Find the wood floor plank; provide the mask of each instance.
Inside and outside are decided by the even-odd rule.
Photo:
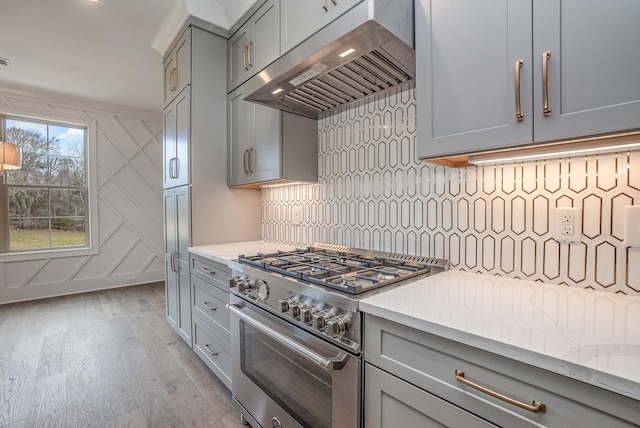
[[[227,389],[170,326],[166,320],[163,283],[144,285],[0,306],[0,428],[65,427],[154,427],[213,426],[223,428],[240,428],[240,416]]]

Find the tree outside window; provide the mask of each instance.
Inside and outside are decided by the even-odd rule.
[[[86,159],[86,128],[55,123],[4,117],[3,122],[4,135],[6,140],[21,147],[23,159],[21,170],[5,171],[3,179],[4,188],[3,197],[7,198],[6,207],[8,222],[3,222],[9,228],[7,250],[11,252],[18,251],[57,249],[69,247],[84,247],[88,246],[87,207],[88,197]]]

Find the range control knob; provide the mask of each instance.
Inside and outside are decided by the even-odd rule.
[[[312,322],[313,316],[313,315],[319,311],[320,310],[316,307],[312,306],[307,306],[305,307],[300,309],[300,321],[306,324]]]
[[[294,318],[300,318],[301,316],[301,312],[306,308],[306,304],[305,303],[300,301],[295,301],[297,302],[290,303],[289,308],[290,306],[291,316]]]
[[[288,312],[291,304],[293,303],[293,299],[290,297],[286,297],[284,298],[279,300],[278,302],[280,306],[280,311],[284,313],[284,312]]]
[[[333,318],[327,322],[327,334],[330,336],[335,338],[344,336],[344,334],[348,331],[350,324],[350,320],[343,316],[339,316]]]
[[[239,292],[243,293],[247,293],[251,291],[255,286],[255,281],[251,280],[238,280],[240,281],[236,281],[236,284]]]
[[[335,315],[331,313],[326,311],[320,311],[313,315],[313,328],[317,330],[321,330],[325,328],[327,325],[327,321],[331,319],[331,318]]]
[[[263,301],[267,299],[269,295],[269,289],[266,282],[260,279],[257,283],[258,292],[258,296],[260,300],[264,300]]]

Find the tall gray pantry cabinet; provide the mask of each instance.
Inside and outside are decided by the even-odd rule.
[[[250,190],[229,188],[226,183],[227,173],[227,131],[226,126],[227,66],[226,59],[227,39],[188,22],[164,59],[164,117],[163,166],[165,257],[165,268],[167,320],[188,344],[192,347],[192,292],[189,276],[190,269],[188,246],[256,240],[260,238],[260,193]]]

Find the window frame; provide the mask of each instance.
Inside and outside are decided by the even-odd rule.
[[[5,248],[7,252],[0,252],[0,262],[28,260],[49,259],[64,257],[74,257],[98,254],[98,220],[97,173],[97,121],[92,119],[59,115],[46,112],[39,113],[27,112],[17,109],[0,108],[0,116],[1,120],[8,119],[45,122],[49,124],[85,128],[85,149],[86,187],[88,192],[86,211],[87,245],[79,247],[64,247],[49,249],[39,249],[19,251],[9,251],[8,187],[5,183],[3,177],[0,183],[0,239],[5,240],[0,247]],[[4,128],[0,122],[0,136],[4,137]]]

